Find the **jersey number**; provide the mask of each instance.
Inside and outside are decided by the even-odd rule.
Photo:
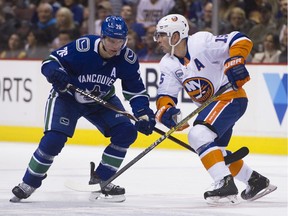
[[[228,35],[226,34],[224,35],[220,35],[216,36],[215,42],[216,42],[220,41],[226,43],[227,41]]]

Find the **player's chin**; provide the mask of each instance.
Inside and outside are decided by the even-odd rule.
[[[164,53],[168,53],[171,52],[167,49],[163,47],[160,47],[160,50]]]
[[[114,57],[118,52],[119,51],[114,51],[110,50],[108,53],[110,57]]]

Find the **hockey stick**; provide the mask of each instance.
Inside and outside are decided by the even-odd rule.
[[[138,119],[133,115],[126,111],[121,110],[115,106],[104,100],[94,95],[74,86],[75,85],[69,84],[68,83],[67,88],[67,89],[71,90],[87,97],[94,100],[97,103],[118,113],[123,115],[136,122]],[[242,150],[245,153],[246,149],[243,150],[239,149],[240,150],[237,151],[230,155],[224,157],[225,161],[225,164],[229,164],[240,159],[239,156],[244,155],[243,158],[244,157],[249,153],[246,154],[242,154]],[[193,148],[189,145],[173,136],[170,134],[167,138],[187,149],[197,154]],[[154,131],[160,134],[161,135],[165,135],[165,132],[155,127],[154,126]],[[238,158],[236,154],[239,152],[240,153]],[[234,157],[235,155],[235,159],[234,161]]]
[[[207,100],[199,107],[182,120],[175,126],[173,127],[142,152],[128,163],[116,173],[107,180],[100,185],[100,184],[89,185],[89,191],[98,191],[102,189],[100,188],[104,188],[115,179],[128,169],[143,157],[157,146],[174,132],[185,124],[194,116],[200,112],[214,101],[219,96],[232,86],[228,83],[224,86],[217,92],[211,97]],[[73,185],[66,184],[66,186],[71,188],[72,189],[73,189]],[[249,151],[247,152],[248,148],[246,148],[247,155]]]
[[[97,103],[118,113],[123,115],[136,122],[138,119],[133,115],[126,111],[121,110],[108,102],[94,95],[72,85],[73,84],[68,84],[67,87],[67,89],[71,90],[87,97],[94,100]],[[196,153],[194,149],[189,145],[173,136],[169,136],[168,139],[169,139],[176,143],[193,152]],[[154,131],[160,134],[160,135],[164,135],[165,133],[165,132],[155,127],[154,126]]]

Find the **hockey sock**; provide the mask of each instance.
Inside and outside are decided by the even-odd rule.
[[[40,187],[43,179],[46,177],[46,173],[47,171],[50,167],[53,162],[54,157],[45,153],[38,148],[37,149],[30,160],[28,167],[24,176],[23,179],[24,182],[29,185],[36,188]]]
[[[137,132],[133,124],[125,122],[125,123],[120,124],[112,128],[111,129],[111,145],[107,146],[103,153],[101,162],[100,163],[96,170],[96,174],[103,180],[106,180],[116,173],[122,162],[130,145],[134,142],[137,136]]]
[[[243,163],[243,165],[240,170],[235,177],[236,179],[246,184],[247,185],[248,185],[248,181],[251,176],[253,171],[247,164]]]
[[[211,148],[199,155],[201,159],[202,163],[210,175],[214,180],[215,181],[217,181],[230,174],[230,172],[228,168],[225,164],[223,155],[221,150],[219,149]]]
[[[108,179],[113,175],[114,175],[120,166],[122,162],[123,161],[127,151],[127,148],[123,148],[115,145],[113,144],[109,144],[111,145],[107,146],[103,153],[101,162],[100,163],[96,170],[97,175],[103,180],[107,180]]]
[[[58,155],[61,151],[64,145],[67,140],[67,136],[64,134],[60,132],[54,131],[49,131],[45,133],[45,134],[42,138],[38,147],[32,156],[28,165],[28,167],[24,176],[23,179],[24,182],[29,185],[36,188],[40,187],[43,179],[46,177],[46,173],[52,164],[54,159],[54,156]]]

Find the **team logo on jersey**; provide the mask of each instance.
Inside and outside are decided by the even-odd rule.
[[[137,57],[133,51],[131,49],[127,48],[124,56],[125,60],[131,64],[134,64],[136,61]]]
[[[62,57],[66,56],[68,54],[68,50],[67,46],[62,49],[55,52],[57,53],[57,54]]]
[[[204,102],[208,99],[214,94],[214,90],[213,85],[208,79],[200,77],[192,77],[194,78],[190,78],[184,81],[183,85],[188,94],[192,100],[199,103],[203,103]]]
[[[77,51],[82,52],[87,52],[90,48],[90,42],[89,38],[85,37],[81,38],[76,40],[76,47]]]
[[[180,69],[176,71],[175,74],[177,78],[181,78],[184,74],[182,70]]]
[[[69,125],[70,121],[68,118],[62,117],[60,119],[60,124],[67,126]]]

